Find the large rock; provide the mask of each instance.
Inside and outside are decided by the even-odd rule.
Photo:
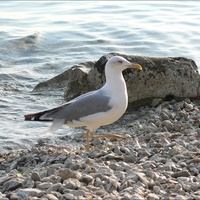
[[[64,98],[68,101],[86,92],[98,89],[105,83],[105,77],[104,70],[107,60],[114,55],[121,55],[131,62],[139,63],[143,67],[143,71],[137,71],[132,69],[128,69],[123,72],[123,74],[127,84],[129,99],[129,106],[140,105],[151,102],[155,98],[169,99],[174,98],[196,98],[200,96],[200,90],[199,88],[200,78],[197,66],[193,60],[181,57],[158,58],[154,57],[149,57],[125,55],[116,53],[111,53],[103,56],[96,62],[87,62],[76,65],[63,73],[45,82],[38,84],[33,91],[41,91],[64,90]]]
[[[86,63],[81,63],[73,66],[69,69],[59,75],[58,75],[53,78],[46,81],[42,82],[35,86],[34,90],[32,91],[37,92],[39,92],[47,94],[49,93],[62,92],[66,90],[75,91],[73,92],[73,96],[78,96],[81,94],[80,89],[81,88],[83,83],[87,80],[88,73],[94,66],[94,62],[84,62]]]

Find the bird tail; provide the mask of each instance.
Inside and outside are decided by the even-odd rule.
[[[53,123],[51,127],[49,129],[47,133],[52,133],[54,132],[62,126],[65,122],[65,120],[63,119],[56,118],[55,115],[57,111],[57,108],[55,108],[53,109],[44,111],[36,113],[35,113],[24,115],[25,119],[25,120],[30,121],[44,121],[48,122],[53,121]]]
[[[30,121],[52,121],[55,119],[51,116],[55,111],[53,108],[52,110],[48,110],[40,112],[28,114],[26,115],[24,115],[25,120]]]

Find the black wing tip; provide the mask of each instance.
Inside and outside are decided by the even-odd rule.
[[[54,121],[50,119],[40,119],[40,117],[46,112],[38,112],[40,113],[36,113],[24,115],[24,120],[27,121],[48,121],[46,122],[50,121]]]
[[[34,114],[26,114],[28,115],[24,115],[24,120],[29,121],[34,121],[35,119],[35,118]]]

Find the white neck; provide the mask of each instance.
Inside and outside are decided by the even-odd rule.
[[[120,100],[126,107],[128,103],[128,98],[126,84],[124,78],[122,74],[122,72],[116,71],[107,70],[106,73],[106,84],[104,86],[109,94],[111,94],[116,97],[117,100],[118,98],[117,99],[118,96]]]

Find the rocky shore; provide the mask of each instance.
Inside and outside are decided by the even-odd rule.
[[[0,154],[0,200],[91,200],[95,199],[112,200],[133,200],[200,200],[200,109],[199,101],[192,101],[187,98],[181,101],[176,100],[164,101],[161,99],[154,99],[150,106],[144,106],[135,111],[127,112],[122,118],[112,125],[100,129],[100,131],[108,131],[126,136],[125,138],[115,141],[107,139],[96,139],[91,141],[92,149],[90,153],[85,152],[85,137],[73,138],[74,142],[81,144],[79,148],[74,148],[55,146],[49,145],[42,141],[38,141],[38,145],[26,150],[21,150],[4,154]]]

